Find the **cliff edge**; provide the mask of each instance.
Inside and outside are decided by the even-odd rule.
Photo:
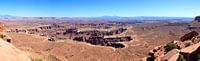
[[[0,61],[31,61],[31,60],[25,53],[21,51],[11,44],[7,42],[2,39],[3,37],[3,35],[0,39]],[[3,29],[3,25],[0,21],[0,31],[1,33]]]
[[[0,55],[0,61],[31,61],[29,57],[24,53],[15,47],[11,44],[7,42],[2,39],[0,39],[0,52],[1,50]]]

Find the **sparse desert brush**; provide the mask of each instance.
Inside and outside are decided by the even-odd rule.
[[[185,47],[187,47],[191,45],[190,43],[185,43]]]
[[[200,39],[198,37],[197,39],[193,39],[192,42],[195,43],[199,43],[200,41]]]
[[[186,61],[185,57],[184,56],[180,54],[177,60],[175,61]]]
[[[0,33],[0,38],[4,38],[6,36]]]
[[[168,52],[172,50],[173,49],[177,49],[179,47],[175,44],[173,43],[170,43],[166,44],[166,46],[164,46],[166,52]]]
[[[31,61],[43,61],[43,59],[41,58],[35,58]]]

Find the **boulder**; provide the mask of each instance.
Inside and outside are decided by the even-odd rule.
[[[199,35],[198,32],[194,31],[190,32],[181,37],[180,40],[183,41],[190,40],[194,37]]]
[[[51,37],[47,39],[49,40],[47,41],[55,41],[55,39]]]

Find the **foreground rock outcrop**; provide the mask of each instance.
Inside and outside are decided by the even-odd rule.
[[[149,55],[151,56],[146,60],[149,61],[179,61],[180,59],[182,60],[191,61],[195,61],[199,58],[195,58],[200,54],[200,37],[198,32],[194,31],[193,31],[191,32],[190,32],[186,34],[179,39],[182,41],[174,41],[167,44],[163,46],[160,46],[156,47],[150,51]]]

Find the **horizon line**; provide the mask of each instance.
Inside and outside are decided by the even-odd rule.
[[[60,18],[64,17],[73,18],[90,18],[101,17],[178,17],[176,18],[181,17],[179,18],[183,17],[188,18],[193,18],[193,16],[147,16],[149,15],[145,16],[115,16],[109,15],[111,16],[107,15],[97,16],[22,16],[8,15],[1,15],[0,13],[0,16],[4,16],[13,17],[33,17],[31,18],[38,17],[55,17],[59,18],[60,17]],[[198,14],[197,16],[199,16]],[[195,17],[195,16],[194,15],[194,17]]]

